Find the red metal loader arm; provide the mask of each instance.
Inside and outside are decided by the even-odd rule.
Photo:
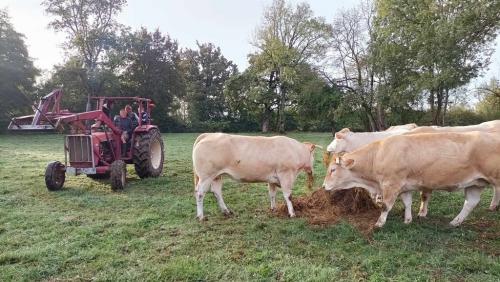
[[[107,127],[111,129],[113,133],[118,135],[122,133],[122,130],[115,126],[112,120],[101,110],[92,111],[74,114],[66,117],[59,118],[56,126],[59,126],[60,122],[73,126],[79,129],[85,130],[85,126],[84,121],[93,120],[98,120],[107,125]]]

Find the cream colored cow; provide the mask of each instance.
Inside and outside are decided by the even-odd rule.
[[[391,131],[404,129],[402,130],[410,130],[414,129],[418,127],[418,125],[414,123],[409,123],[411,124],[400,125],[392,126],[385,130],[386,131]]]
[[[424,133],[428,133],[451,132],[459,132],[482,131],[500,131],[500,120],[492,120],[475,125],[463,126],[447,126],[443,127],[437,126],[423,126],[417,127],[411,130],[409,134]]]
[[[379,228],[385,224],[388,213],[391,209],[398,195],[401,195],[405,208],[405,223],[411,222],[411,191],[418,190],[432,190],[441,189],[452,191],[463,188],[465,192],[465,201],[463,210],[449,223],[454,226],[460,225],[480,200],[480,194],[485,185],[490,184],[494,186],[495,194],[491,204],[497,206],[500,200],[500,134],[474,131],[461,133],[432,133],[394,136],[367,145],[355,151],[337,158],[330,163],[323,185],[326,190],[349,189],[355,187],[362,187],[373,193],[382,195],[383,210],[376,224]]]
[[[296,140],[283,136],[267,137],[232,135],[220,133],[206,133],[199,136],[194,144],[192,157],[195,182],[195,193],[197,205],[197,216],[199,220],[204,220],[203,205],[204,195],[210,189],[214,194],[221,210],[225,214],[231,213],[223,201],[222,192],[222,176],[227,175],[233,179],[243,182],[261,182],[268,183],[269,194],[271,203],[271,209],[275,209],[276,188],[281,187],[288,208],[289,216],[294,217],[295,213],[290,199],[294,182],[299,172],[304,171],[308,174],[309,186],[312,187],[312,174],[315,145],[310,143],[302,143]]]
[[[476,125],[462,126],[450,126],[446,127],[432,126],[424,126],[418,127],[405,134],[435,133],[450,132],[469,132],[473,131],[494,132],[498,132],[500,135],[500,120],[491,120],[493,121],[484,122],[480,124]],[[421,193],[421,202],[418,217],[426,217],[428,210],[428,206],[432,191],[424,190]],[[495,204],[495,196],[494,196],[490,205],[489,209],[493,211],[498,209],[498,204],[499,203]]]

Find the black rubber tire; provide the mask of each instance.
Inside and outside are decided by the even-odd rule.
[[[135,170],[137,174],[140,178],[152,177],[156,177],[160,176],[163,170],[164,154],[164,144],[160,133],[157,129],[153,129],[148,132],[144,134],[137,135],[136,140],[134,146],[134,150],[133,159]],[[160,154],[159,156],[153,157],[153,154]]]
[[[106,174],[87,174],[86,176],[92,179],[97,180],[107,179],[111,176],[110,175],[109,173],[104,173]]]
[[[116,160],[111,164],[110,169],[110,175],[111,187],[113,191],[119,191],[124,189],[125,188],[126,180],[126,165],[124,161],[120,160]]]
[[[65,181],[65,166],[61,163],[58,161],[53,161],[48,164],[46,168],[45,175],[45,180],[46,186],[49,191],[56,191],[61,189],[62,188]]]

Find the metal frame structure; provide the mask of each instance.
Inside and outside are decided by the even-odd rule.
[[[60,108],[60,103],[64,92],[60,89],[56,89],[49,94],[41,98],[38,105],[33,105],[34,114],[25,116],[16,117],[12,118],[7,130],[16,131],[55,131],[57,119],[62,117],[74,114],[66,109],[62,110]]]

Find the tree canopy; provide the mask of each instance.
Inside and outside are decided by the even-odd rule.
[[[14,115],[25,113],[30,110],[32,99],[36,92],[35,85],[35,79],[39,74],[39,70],[33,66],[33,61],[29,56],[23,35],[15,30],[10,20],[7,10],[0,9],[0,102],[0,124],[4,125]]]
[[[48,93],[54,88],[64,87],[63,105],[75,111],[84,111],[89,95],[150,97],[156,102],[155,119],[163,131],[267,131],[308,130],[328,131],[348,127],[364,131],[381,130],[395,124],[410,123],[442,125],[471,123],[498,117],[498,77],[473,91],[465,87],[489,66],[494,42],[500,28],[500,2],[495,0],[462,1],[458,0],[424,0],[420,1],[364,0],[357,6],[340,10],[330,19],[318,17],[307,3],[284,0],[274,0],[263,10],[261,22],[257,25],[254,34],[248,36],[254,49],[248,54],[248,68],[240,70],[213,42],[198,42],[194,48],[183,48],[167,31],[129,28],[116,20],[126,4],[126,0],[44,0],[41,5],[50,18],[50,29],[66,35],[66,59],[37,82],[39,71],[35,68],[26,48],[23,35],[14,30],[6,11],[0,10],[0,93],[3,101],[0,120],[29,109],[30,99]]]

